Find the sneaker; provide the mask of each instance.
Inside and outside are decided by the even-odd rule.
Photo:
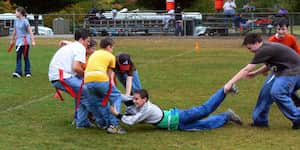
[[[107,132],[113,134],[125,134],[126,132],[127,131],[119,126],[115,126],[111,125],[107,128]]]
[[[237,86],[234,84],[229,91],[229,93],[235,94],[235,95],[239,93]]]
[[[252,122],[248,124],[250,125],[248,126],[253,127],[264,128],[268,128],[269,126],[265,124],[259,124]]]
[[[300,122],[294,122],[292,128],[293,129],[300,129]]]
[[[73,126],[77,125],[76,124],[76,120],[74,119],[71,124]]]
[[[26,77],[27,78],[31,78],[33,76],[30,74],[26,74],[25,78]]]
[[[11,75],[15,78],[21,78],[21,75],[18,73],[15,72]]]
[[[242,125],[243,123],[239,115],[236,114],[233,110],[229,108],[227,111],[230,115],[230,117],[229,121],[231,121],[239,125]]]

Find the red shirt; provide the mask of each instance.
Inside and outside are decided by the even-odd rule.
[[[284,38],[277,38],[276,35],[271,36],[269,39],[270,42],[275,42],[283,44],[293,49],[300,55],[300,48],[297,43],[297,39],[292,35],[290,34],[286,34]]]

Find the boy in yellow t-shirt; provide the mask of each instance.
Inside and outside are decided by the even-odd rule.
[[[116,87],[111,79],[112,74],[113,70],[111,69],[115,68],[115,56],[112,54],[114,42],[111,38],[103,38],[100,43],[100,50],[95,51],[89,58],[85,72],[85,78],[84,76],[85,83],[89,90],[90,94],[93,98],[91,98],[90,105],[94,105],[93,110],[93,114],[101,114],[102,117],[95,116],[97,124],[105,128],[107,127],[107,132],[111,133],[115,133],[122,134],[126,132],[124,129],[120,128],[118,119],[110,113],[108,103],[116,107],[117,111],[120,111],[121,103],[121,93]]]

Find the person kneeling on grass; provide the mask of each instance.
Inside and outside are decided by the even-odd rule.
[[[60,48],[54,55],[51,60],[49,67],[48,76],[49,80],[58,93],[60,93],[59,90],[65,91],[72,96],[75,100],[75,111],[74,116],[76,123],[76,127],[79,128],[91,127],[93,126],[88,119],[88,112],[91,112],[91,107],[88,102],[90,101],[90,96],[87,87],[83,84],[84,70],[81,65],[86,63],[86,49],[89,44],[90,38],[88,30],[84,29],[80,29],[75,32],[75,42],[72,43]],[[59,94],[62,100],[61,94]]]
[[[124,87],[126,88],[126,95],[132,95],[134,91],[141,89],[143,89],[142,88],[138,72],[135,65],[132,60],[130,55],[126,53],[121,53],[116,56],[116,65],[114,69],[113,70],[113,76],[116,76],[123,86]]]
[[[122,114],[117,111],[115,107],[111,106],[110,109],[113,114],[124,123],[129,125],[133,125],[142,122],[152,124],[159,128],[171,130],[183,130],[188,131],[201,130],[205,130],[217,128],[221,127],[230,121],[242,125],[242,121],[238,115],[234,113],[234,111],[230,109],[226,112],[214,115],[208,116],[216,110],[223,101],[228,93],[237,93],[236,88],[232,88],[226,91],[224,88],[218,90],[215,94],[211,96],[209,100],[202,105],[194,107],[190,109],[184,110],[173,108],[169,110],[161,110],[157,105],[153,104],[149,101],[149,96],[147,90],[144,89],[138,90],[134,92],[133,101],[132,101],[135,106],[136,110],[136,114]]]

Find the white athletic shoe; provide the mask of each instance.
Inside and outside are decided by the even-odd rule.
[[[30,74],[26,74],[26,78],[31,78],[33,76]]]
[[[11,74],[13,75],[12,76],[15,78],[21,78],[21,75],[15,72]]]

